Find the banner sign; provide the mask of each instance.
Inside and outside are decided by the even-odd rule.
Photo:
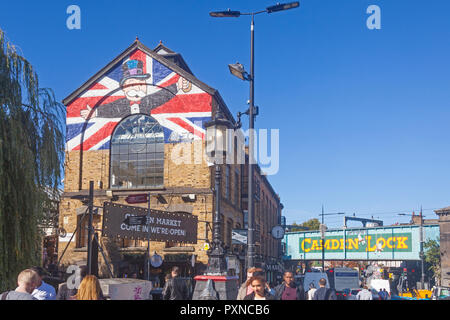
[[[189,213],[179,212],[169,212],[150,209],[149,224],[130,225],[124,222],[139,219],[134,217],[142,217],[148,215],[148,209],[144,208],[105,202],[104,207],[102,235],[106,237],[118,237],[135,240],[147,240],[150,227],[150,240],[155,241],[197,244],[197,235],[198,217]],[[146,222],[148,220],[141,218]]]
[[[356,236],[352,236],[345,239],[345,247],[348,252],[365,252],[388,251],[394,250],[397,252],[412,252],[411,239],[411,233],[403,233],[394,235],[393,237],[391,233],[387,234]],[[312,237],[308,238],[301,238],[299,248],[300,253],[306,253],[315,251],[320,252],[322,251],[322,239],[319,237]],[[339,236],[335,236],[329,237],[328,235],[325,239],[324,248],[326,252],[341,252],[344,248],[344,239]]]

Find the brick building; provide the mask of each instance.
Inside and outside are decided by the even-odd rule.
[[[144,277],[144,265],[147,242],[125,239],[112,239],[101,236],[103,202],[108,201],[125,205],[126,196],[151,192],[151,209],[170,211],[184,211],[198,216],[198,242],[192,245],[151,241],[151,250],[164,258],[160,268],[152,268],[151,273],[162,281],[165,273],[174,265],[180,266],[184,277],[202,273],[207,263],[207,256],[204,245],[212,240],[212,223],[214,208],[214,180],[213,167],[209,167],[204,157],[205,139],[205,122],[209,121],[219,108],[230,121],[234,120],[218,91],[201,82],[194,76],[181,55],[167,48],[161,42],[153,51],[137,40],[133,44],[66,98],[63,102],[67,109],[67,131],[64,190],[60,204],[59,225],[69,233],[59,244],[59,258],[67,245],[67,249],[60,262],[65,265],[85,263],[87,254],[87,219],[82,218],[87,209],[86,202],[88,195],[89,181],[94,181],[94,205],[96,209],[93,222],[108,261],[112,266],[116,276],[137,273],[138,277]],[[242,186],[242,164],[222,165],[222,199],[221,206],[223,243],[231,248],[231,229],[243,229]],[[268,206],[265,210],[273,214],[277,209],[277,202],[272,199],[272,192],[266,192],[260,201]],[[107,270],[102,256],[99,253],[100,275],[106,275]],[[270,246],[270,254],[274,253],[274,243],[265,239],[263,247]],[[70,236],[74,233],[73,241],[69,242]],[[196,262],[192,268],[193,257]],[[243,147],[243,142],[236,149]],[[138,205],[146,208],[147,204]]]
[[[450,207],[446,207],[435,211],[439,218],[440,238],[441,267],[441,285],[444,286],[450,287]]]
[[[271,231],[274,226],[282,224],[282,217],[281,213],[283,208],[279,195],[276,193],[259,165],[255,164],[254,167],[253,189],[255,194],[254,198],[255,232],[255,249],[256,257],[255,262],[256,266],[261,267],[266,271],[268,281],[273,282],[280,280],[284,269],[281,263],[282,259],[282,247],[281,240],[277,240],[271,236]],[[243,180],[242,207],[244,211],[244,227],[247,228],[248,204],[248,154],[246,157],[246,163],[243,167]]]

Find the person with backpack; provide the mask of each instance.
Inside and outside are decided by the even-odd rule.
[[[330,288],[326,288],[327,281],[323,278],[322,277],[319,281],[319,290],[318,288],[314,294],[313,299],[314,300],[337,300],[337,298],[336,294],[334,290]]]
[[[35,271],[31,269],[26,269],[19,273],[17,280],[18,286],[14,291],[9,291],[5,292],[0,295],[0,300],[38,300],[32,296],[32,293],[38,285],[40,281],[39,275]]]

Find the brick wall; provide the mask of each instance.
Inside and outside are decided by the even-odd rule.
[[[204,141],[198,141],[191,143],[165,144],[164,183],[165,190],[156,190],[151,192],[162,194],[165,198],[168,204],[160,204],[155,196],[151,198],[151,209],[169,210],[169,206],[180,205],[191,206],[192,214],[197,215],[200,221],[208,221],[212,229],[214,203],[213,190],[214,178],[211,174],[212,167],[208,167],[205,161],[201,160],[204,145]],[[109,187],[109,149],[100,151],[72,151],[66,153],[64,194],[61,199],[60,212],[60,225],[69,233],[73,233],[77,226],[77,208],[79,212],[83,206],[82,201],[72,198],[78,195],[88,195],[89,180],[94,180],[94,206],[103,206],[103,202],[112,200],[106,196],[106,191]],[[243,223],[242,211],[237,204],[241,203],[236,199],[234,188],[240,188],[240,184],[236,181],[234,173],[236,169],[240,177],[240,166],[231,165],[229,171],[233,173],[230,178],[230,200],[224,199],[221,206],[221,211],[224,216],[225,235],[228,231],[226,221],[230,219],[234,228],[238,223],[241,227]],[[68,248],[61,262],[65,265],[73,264],[79,261],[86,261],[87,252],[85,248],[76,248],[76,241],[80,238],[79,234]],[[123,256],[124,250],[112,240],[100,239],[108,258],[117,271],[119,263]],[[207,256],[203,248],[206,241],[198,240],[197,244],[187,246],[193,247],[193,251],[188,254],[197,254],[197,262],[207,264]],[[156,251],[163,256],[168,253],[177,252],[178,244],[171,248],[166,248],[167,243],[151,241],[151,252]],[[212,233],[205,222],[198,222],[198,238],[206,238],[212,241]],[[126,251],[145,253],[148,243],[139,241],[136,247],[127,248]],[[124,198],[134,191],[113,191],[114,195],[118,197],[117,203],[127,204]],[[181,197],[183,193],[196,194],[196,201],[185,203]],[[99,254],[98,260],[102,274],[107,275],[102,256]],[[102,226],[101,215],[94,218],[94,227],[99,230]],[[58,247],[60,257],[67,243],[61,242]],[[225,192],[225,180],[222,179],[222,191]],[[187,248],[179,247],[179,253]],[[147,204],[136,205],[147,208]],[[98,181],[102,182],[103,188],[99,186]],[[193,163],[187,163],[190,157]],[[80,189],[80,174],[82,183]]]

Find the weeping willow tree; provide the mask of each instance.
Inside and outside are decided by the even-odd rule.
[[[55,198],[59,182],[61,178],[64,153],[64,107],[56,101],[52,90],[39,88],[38,77],[32,66],[6,38],[4,33],[0,28],[0,290],[15,289],[17,274],[22,270],[31,266],[40,264],[42,233],[39,227],[44,215],[44,208],[48,205],[48,201]]]

